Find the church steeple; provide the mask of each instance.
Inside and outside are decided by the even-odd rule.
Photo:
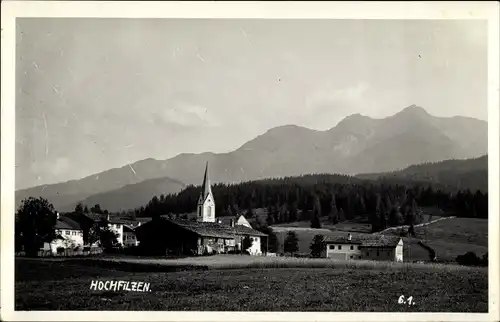
[[[200,195],[198,203],[197,216],[197,220],[200,222],[215,222],[215,204],[211,189],[208,166],[208,161],[206,164],[205,172]]]
[[[207,196],[212,194],[211,190],[211,186],[209,176],[208,163],[207,161],[206,165],[204,177],[202,187],[200,199],[203,201],[207,198]]]

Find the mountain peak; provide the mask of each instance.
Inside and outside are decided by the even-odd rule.
[[[413,104],[413,105],[407,107],[403,109],[403,110],[396,114],[395,115],[405,114],[421,116],[429,116],[430,114],[423,108],[419,106]]]

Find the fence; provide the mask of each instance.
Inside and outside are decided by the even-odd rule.
[[[65,257],[84,256],[88,256],[100,254],[103,252],[102,248],[94,247],[93,247],[88,250],[77,250],[77,251],[70,249],[58,250],[58,251],[54,253],[50,250],[42,250],[38,251],[37,256],[38,257]],[[14,255],[21,257],[25,257],[26,256],[25,252],[18,252]]]

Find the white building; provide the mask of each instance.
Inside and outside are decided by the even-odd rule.
[[[70,218],[66,216],[61,216],[57,213],[57,219],[55,227],[56,239],[52,241],[49,245],[50,249],[52,253],[57,253],[58,248],[70,249],[74,249],[78,247],[82,248],[84,244],[83,239],[83,231],[78,223]]]
[[[123,246],[127,247],[134,246],[138,246],[139,243],[136,237],[136,235],[134,229],[127,225],[123,225]]]
[[[345,236],[327,236],[324,241],[326,247],[323,252],[323,257],[344,260],[353,260],[358,259],[371,260],[390,261],[403,262],[403,239],[397,236],[377,235],[364,235],[352,236],[350,233]]]

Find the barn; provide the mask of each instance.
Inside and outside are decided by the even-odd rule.
[[[235,225],[231,226],[220,223],[189,221],[190,220],[170,219],[164,215],[159,218],[151,221],[136,228],[135,231],[142,253],[150,255],[201,255],[215,253],[229,253],[241,249],[243,238],[247,237],[252,240],[252,245],[247,251],[252,255],[258,255],[262,254],[261,247],[261,241],[266,235],[251,228],[241,225]]]

